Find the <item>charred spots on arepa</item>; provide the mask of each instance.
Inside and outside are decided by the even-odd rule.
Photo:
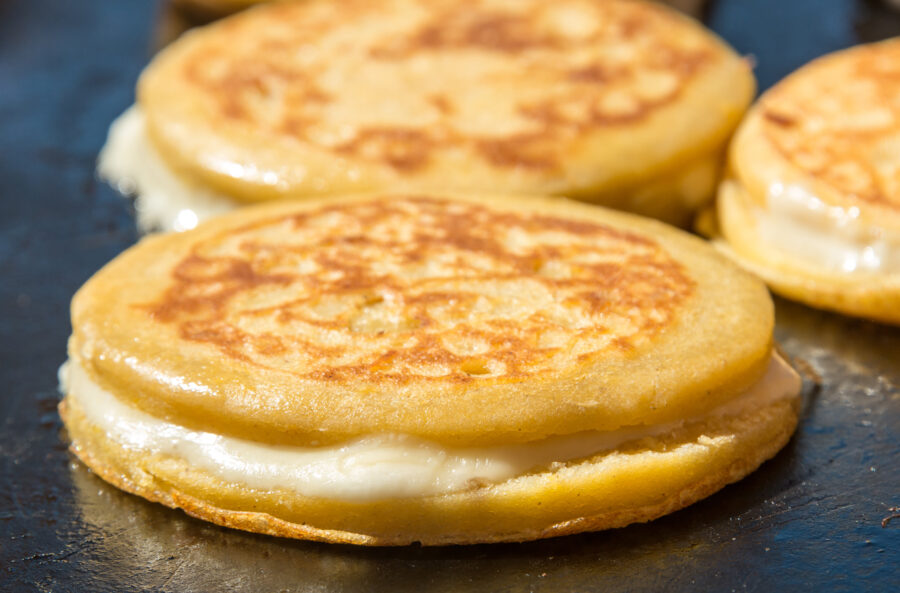
[[[292,138],[315,149],[409,174],[425,171],[438,156],[461,150],[475,155],[490,167],[552,173],[562,169],[560,147],[602,128],[631,126],[676,102],[687,84],[717,59],[710,47],[678,32],[680,18],[651,4],[597,3],[559,7],[547,2],[499,7],[493,3],[447,2],[431,2],[401,21],[379,31],[368,26],[381,10],[377,5],[337,7],[297,5],[260,11],[218,26],[233,30],[214,41],[196,42],[180,61],[182,81],[228,124],[252,127],[275,138]],[[432,79],[422,88],[410,78],[422,59],[449,60],[464,71],[467,59],[489,64],[465,84],[477,87],[484,76],[506,81],[520,92],[493,95],[491,108],[516,123],[508,129],[484,130],[471,127],[472,114],[455,101],[456,90]],[[366,64],[374,85],[395,88],[421,124],[380,121],[358,112],[351,121],[334,115],[349,113],[357,97],[340,90],[337,81],[359,77],[353,61]],[[352,46],[341,41],[349,26],[360,27]],[[391,111],[382,103],[369,105],[369,112]],[[341,60],[325,60],[331,50],[343,55]],[[250,33],[262,27],[265,36]]]
[[[203,239],[173,271],[171,287],[147,310],[161,322],[176,325],[183,339],[206,344],[244,362],[324,380],[376,377],[380,380],[508,380],[547,372],[572,353],[583,361],[609,348],[628,349],[646,341],[666,327],[695,287],[685,270],[651,238],[594,222],[539,213],[525,214],[436,198],[398,196],[378,201],[337,204],[255,222]]]
[[[900,44],[888,42],[870,47],[861,47],[820,58],[767,92],[761,101],[761,125],[764,136],[782,158],[834,190],[884,208],[900,210],[900,173],[892,166],[879,166],[895,148],[900,129]]]

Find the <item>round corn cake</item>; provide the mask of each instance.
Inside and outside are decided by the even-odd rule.
[[[397,193],[268,205],[226,215],[187,233],[149,237],[98,272],[74,297],[63,415],[76,453],[108,482],[218,523],[266,533],[367,544],[442,543],[525,540],[651,519],[699,499],[751,471],[785,444],[797,422],[799,379],[772,351],[773,309],[764,286],[696,238],[654,221],[558,199]]]
[[[809,63],[766,93],[749,113],[731,145],[730,174],[720,188],[718,206],[720,230],[733,256],[766,280],[775,291],[814,306],[891,323],[900,323],[900,40],[891,40],[838,52]]]
[[[752,98],[755,86],[749,65],[700,24],[668,8],[648,2],[580,0],[506,2],[498,0],[459,3],[448,0],[311,1],[268,4],[188,33],[159,54],[140,77],[136,107],[111,136],[100,171],[117,182],[128,181],[141,193],[159,174],[140,176],[148,158],[115,156],[144,144],[184,187],[178,191],[203,202],[194,209],[202,219],[208,196],[219,196],[233,204],[376,190],[468,191],[564,195],[683,224],[712,197],[724,145]],[[184,202],[154,215],[169,227]]]

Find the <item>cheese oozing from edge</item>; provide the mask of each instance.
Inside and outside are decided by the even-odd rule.
[[[777,249],[789,258],[804,261],[826,270],[847,273],[900,273],[900,235],[862,220],[860,210],[857,206],[845,207],[828,205],[799,184],[774,183],[769,186],[767,196],[767,209],[752,206],[759,238],[767,245]],[[738,182],[728,181],[726,189],[745,204],[751,204],[745,190]]]
[[[97,175],[124,195],[134,198],[138,226],[141,232],[191,230],[204,220],[246,205],[220,192],[182,177],[167,164],[153,145],[146,132],[145,116],[139,105],[132,105],[111,124],[106,142],[98,157]],[[704,152],[681,164],[675,169],[644,180],[633,192],[628,209],[647,215],[668,220],[674,214],[670,211],[673,200],[682,203],[678,208],[693,211],[707,201],[713,193],[718,175],[720,155],[718,150]],[[566,194],[568,186],[561,180],[562,185],[549,193]],[[594,201],[589,191],[579,198]],[[264,181],[267,174],[261,174]]]
[[[132,105],[111,124],[107,140],[98,158],[97,171],[100,178],[108,182],[118,191],[127,196],[134,196],[138,226],[142,232],[160,231],[184,231],[192,229],[200,222],[216,215],[239,208],[238,202],[209,188],[188,182],[180,177],[167,165],[151,143],[145,129],[145,116],[138,105]]]
[[[732,417],[797,395],[802,383],[796,372],[774,353],[765,375],[745,393],[699,417],[662,425],[629,427],[612,431],[591,431],[551,437],[535,442],[508,445],[452,448],[419,438],[400,434],[372,434],[333,446],[305,447],[273,445],[193,430],[159,419],[122,402],[91,379],[83,367],[68,361],[60,370],[61,388],[83,413],[89,423],[105,432],[109,439],[130,450],[179,458],[224,480],[259,489],[285,489],[306,496],[361,502],[452,493],[468,489],[473,482],[499,483],[557,463],[586,458],[645,437],[664,435],[689,424],[713,417]]]

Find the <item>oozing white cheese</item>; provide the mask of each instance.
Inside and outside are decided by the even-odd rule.
[[[799,185],[774,183],[768,188],[767,209],[755,208],[755,217],[760,238],[768,245],[781,250],[785,256],[796,258],[830,271],[895,273],[900,271],[900,236],[861,220],[860,208],[854,206],[846,208],[828,205]]]
[[[138,105],[133,105],[117,118],[110,127],[107,140],[98,158],[97,172],[100,177],[126,196],[134,197],[138,226],[142,232],[189,230],[208,218],[241,207],[241,203],[208,187],[191,182],[176,173],[163,159],[152,144],[146,132],[144,114]],[[682,164],[678,169],[644,181],[629,200],[637,212],[664,219],[673,215],[670,202],[676,196],[686,210],[696,209],[712,195],[719,168],[719,152],[715,151],[697,156],[691,161]],[[257,171],[253,168],[232,163],[206,163],[226,175],[242,178],[256,178],[269,185],[277,185],[278,176],[274,173]]]
[[[145,118],[140,108],[134,104],[114,121],[110,128],[107,140],[98,158],[98,174],[125,196],[135,196],[135,206],[139,228],[145,232],[157,230],[168,231],[182,231],[192,229],[201,221],[221,213],[235,209],[240,205],[230,198],[205,187],[191,183],[181,178],[169,167],[151,144],[145,129]]]
[[[67,363],[60,371],[61,387],[83,412],[90,423],[106,432],[109,439],[131,450],[183,459],[192,466],[206,470],[227,481],[261,489],[287,489],[306,496],[353,501],[371,501],[402,497],[416,497],[465,490],[473,480],[497,483],[558,462],[582,459],[643,437],[666,434],[688,423],[715,416],[733,416],[797,394],[800,388],[799,376],[779,356],[774,356],[764,377],[744,394],[711,411],[707,416],[664,425],[631,427],[607,432],[587,432],[553,437],[530,443],[485,447],[452,448],[403,434],[375,434],[361,437],[339,445],[316,447],[277,446],[193,430],[159,419],[122,402],[91,379],[84,368],[75,363]]]

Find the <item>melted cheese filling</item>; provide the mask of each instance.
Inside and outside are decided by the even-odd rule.
[[[775,183],[769,187],[767,198],[768,209],[755,208],[755,218],[760,237],[765,243],[782,251],[787,256],[805,261],[827,270],[849,273],[861,272],[900,273],[900,236],[862,220],[859,208],[828,205],[799,185]]]
[[[144,113],[138,105],[132,105],[111,124],[107,140],[98,158],[98,175],[125,196],[134,196],[138,227],[142,232],[163,231],[185,231],[214,216],[246,205],[214,190],[182,178],[166,164],[146,134]],[[682,224],[680,210],[692,211],[708,200],[714,192],[719,166],[719,151],[702,154],[674,170],[647,180],[636,189],[626,208],[642,214]],[[580,196],[591,202],[590,193]]]
[[[134,196],[138,226],[142,232],[157,231],[184,231],[192,229],[201,221],[239,207],[240,203],[211,189],[187,181],[178,176],[165,162],[150,142],[145,129],[145,116],[138,106],[134,104],[112,123],[107,140],[98,158],[98,175],[125,196]]]
[[[801,388],[799,376],[778,355],[774,355],[767,371],[761,380],[742,395],[712,410],[705,416],[662,425],[629,427],[614,431],[581,433],[552,437],[536,442],[499,446],[454,448],[403,434],[375,434],[358,438],[338,445],[317,447],[277,446],[193,430],[159,419],[122,402],[91,379],[86,371],[76,363],[66,363],[60,370],[61,387],[84,414],[89,423],[104,431],[109,439],[130,450],[182,459],[192,466],[208,471],[226,481],[261,489],[285,489],[305,496],[354,501],[372,501],[406,497],[419,497],[467,490],[474,483],[498,483],[557,463],[586,458],[641,438],[667,434],[687,424],[715,417],[732,417],[796,395]]]

